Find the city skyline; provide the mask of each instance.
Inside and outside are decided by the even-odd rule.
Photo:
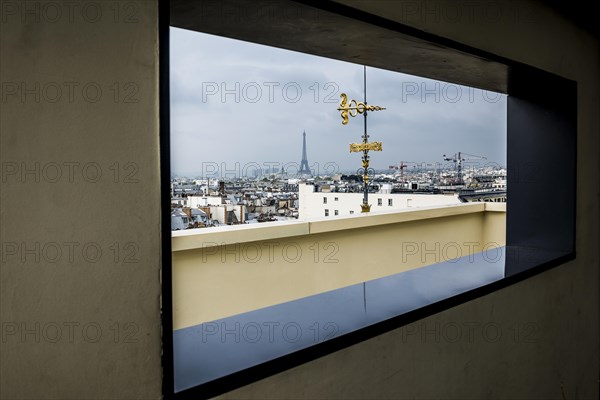
[[[172,174],[183,176],[200,175],[216,167],[221,172],[267,165],[284,167],[290,173],[301,164],[302,134],[306,130],[309,167],[317,164],[320,173],[352,171],[360,167],[360,157],[348,152],[348,143],[360,141],[363,125],[362,116],[351,119],[347,126],[342,126],[338,110],[339,96],[343,91],[352,99],[363,101],[363,66],[359,65],[175,28],[171,28],[171,136]],[[386,107],[386,111],[371,113],[369,117],[370,141],[383,141],[383,151],[372,154],[372,167],[379,171],[401,162],[410,163],[452,165],[443,159],[444,154],[450,157],[459,152],[484,156],[488,158],[475,163],[506,166],[506,95],[499,94],[409,75],[367,67],[367,103]]]

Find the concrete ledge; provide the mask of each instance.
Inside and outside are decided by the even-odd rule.
[[[310,234],[309,223],[305,221],[283,221],[276,223],[261,223],[242,225],[207,228],[192,229],[180,231],[176,231],[172,233],[172,252],[219,246],[238,243],[266,240]]]
[[[496,212],[506,212],[506,203],[505,203],[504,203],[484,202],[485,206],[485,211]]]
[[[329,217],[310,221],[285,221],[274,223],[260,223],[244,225],[194,229],[172,232],[172,252],[205,248],[240,243],[266,240],[305,235],[361,228],[405,222],[444,217],[489,211],[496,212],[506,212],[506,204],[478,202],[479,203],[467,203],[458,205],[408,209],[409,210],[379,212],[362,215]]]
[[[309,221],[288,221],[180,231],[173,233],[173,290],[174,328],[179,329],[282,303],[419,268],[446,260],[482,251],[484,245],[495,244],[500,247],[505,241],[505,212],[486,212],[485,202],[369,213],[365,215],[325,217]]]

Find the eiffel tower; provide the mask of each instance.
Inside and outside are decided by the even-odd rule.
[[[306,134],[304,130],[303,135],[303,141],[302,158],[298,174],[301,175],[312,175],[309,167],[307,159],[306,144]]]

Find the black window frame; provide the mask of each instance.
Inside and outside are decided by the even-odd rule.
[[[209,398],[326,355],[426,317],[509,286],[576,258],[575,214],[576,210],[577,83],[549,72],[441,37],[371,14],[338,3],[309,1],[278,1],[260,0],[250,5],[241,0],[226,1],[227,7],[238,7],[246,12],[252,7],[256,10],[262,7],[281,7],[296,12],[301,9],[316,18],[307,22],[318,27],[320,17],[326,14],[328,28],[340,26],[321,46],[312,42],[308,31],[279,46],[294,49],[297,44],[303,51],[332,58],[332,40],[339,46],[341,31],[353,29],[346,24],[351,22],[365,30],[381,30],[392,37],[405,38],[409,44],[404,56],[414,54],[415,58],[426,58],[426,63],[407,63],[392,68],[374,62],[376,55],[369,54],[356,58],[355,62],[499,92],[508,93],[507,132],[507,159],[510,188],[507,204],[506,275],[503,279],[354,332],[181,392],[174,394],[170,206],[170,148],[169,29],[175,19],[174,25],[189,29],[194,17],[201,15],[209,33],[232,37],[267,44],[265,40],[243,26],[232,29],[233,24],[241,22],[223,10],[218,1],[159,0],[159,91],[162,227],[162,271],[163,393],[166,398]],[[557,181],[561,181],[561,191],[553,191],[543,202],[536,202],[540,192],[547,190]],[[258,27],[255,23],[254,29],[269,29],[268,25]],[[471,68],[447,68],[454,65],[462,67],[466,64]],[[228,21],[214,21],[215,15]],[[561,164],[554,162],[560,153]],[[299,19],[295,28],[302,28]],[[211,7],[220,12],[211,13]]]

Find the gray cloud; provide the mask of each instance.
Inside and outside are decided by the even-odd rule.
[[[341,170],[354,170],[359,167],[359,155],[348,153],[348,143],[361,141],[363,118],[358,116],[343,127],[337,108],[340,92],[346,92],[352,99],[363,100],[363,66],[180,29],[171,28],[171,124],[172,171],[178,175],[202,172],[202,163],[225,163],[230,169],[236,163],[299,162],[301,157],[302,131],[306,130],[309,163],[323,165],[328,162],[335,162]],[[453,154],[459,151],[486,156],[488,161],[506,165],[506,96],[428,79],[367,67],[368,102],[388,109],[370,114],[368,123],[370,139],[384,142],[384,151],[372,155],[372,166],[378,170],[401,161],[426,162],[443,162],[442,154]]]

